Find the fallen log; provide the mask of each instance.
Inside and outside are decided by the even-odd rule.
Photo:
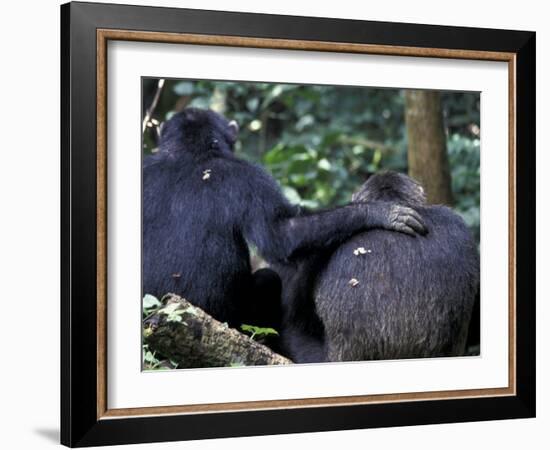
[[[255,341],[248,336],[218,321],[199,308],[179,296],[171,294],[164,305],[149,315],[144,321],[144,341],[152,352],[156,352],[176,363],[178,368],[220,367],[235,366],[270,365],[293,364],[290,360],[274,352],[269,348]]]

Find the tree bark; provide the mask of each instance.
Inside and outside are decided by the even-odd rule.
[[[446,145],[446,137],[444,129],[440,95],[438,91],[414,90],[405,90],[405,113],[408,141],[408,159],[409,175],[421,183],[426,192],[428,203],[435,204],[445,204],[451,206],[454,202],[451,187],[451,181],[449,164]]]
[[[202,310],[176,295],[171,295],[165,305],[146,318],[144,322],[144,340],[148,345],[150,350],[161,354],[178,364],[178,368],[219,367],[236,366],[292,364],[290,360],[274,352],[267,347],[253,340],[246,335],[216,320]]]

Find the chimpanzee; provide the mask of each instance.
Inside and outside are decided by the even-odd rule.
[[[356,234],[331,253],[317,253],[290,262],[279,268],[283,281],[283,316],[282,339],[283,351],[296,362],[309,362],[412,358],[463,355],[472,309],[479,287],[479,259],[477,247],[466,225],[460,217],[446,206],[427,206],[423,188],[408,176],[394,172],[385,172],[371,176],[351,199],[355,204],[370,203],[379,201],[394,202],[413,208],[421,214],[429,231],[426,235],[410,236],[381,229]]]
[[[234,326],[241,324],[244,317],[249,323],[254,320],[245,314],[251,301],[262,302],[266,299],[257,293],[259,284],[251,272],[247,242],[254,244],[265,259],[272,262],[285,260],[301,253],[310,253],[342,242],[357,232],[376,227],[380,227],[411,234],[425,231],[422,218],[414,209],[394,202],[373,202],[349,205],[316,213],[310,213],[290,204],[282,194],[276,181],[260,167],[234,156],[233,148],[239,128],[214,111],[189,108],[174,115],[162,128],[158,152],[143,159],[143,268],[143,292],[159,296],[171,292],[183,296],[218,319]]]

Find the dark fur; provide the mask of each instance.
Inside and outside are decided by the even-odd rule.
[[[189,108],[177,114],[163,126],[159,153],[144,159],[143,168],[143,292],[159,296],[172,292],[183,296],[221,321],[236,325],[250,319],[244,313],[251,301],[264,302],[257,292],[252,294],[255,281],[251,273],[247,241],[256,245],[263,257],[272,262],[281,262],[297,255],[311,253],[342,242],[358,231],[377,226],[403,227],[408,219],[395,223],[395,205],[376,203],[369,205],[352,205],[314,214],[305,214],[286,200],[276,182],[262,168],[236,157],[232,151],[237,129],[216,112]],[[206,170],[210,170],[208,179],[203,179]]]
[[[473,305],[479,286],[479,258],[476,246],[467,227],[461,218],[450,209],[442,206],[426,206],[423,189],[410,178],[392,171],[372,176],[353,197],[353,201],[395,201],[414,207],[423,217],[429,232],[426,236],[410,236],[380,229],[358,234],[344,243],[331,255],[317,254],[285,266],[282,271],[284,287],[283,297],[284,321],[282,341],[287,353],[297,362],[364,360],[427,357],[462,355]],[[353,251],[361,246],[371,252],[356,256]],[[309,279],[293,278],[294,274],[312,272]],[[353,277],[360,283],[354,287],[349,284]],[[313,325],[314,333],[308,331]]]

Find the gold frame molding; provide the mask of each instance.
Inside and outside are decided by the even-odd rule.
[[[97,251],[97,420],[126,417],[183,414],[187,414],[298,408],[398,402],[506,396],[516,396],[516,176],[515,148],[516,108],[516,57],[515,53],[379,45],[254,38],[229,36],[168,33],[105,29],[97,29]],[[107,293],[106,289],[107,271],[107,58],[107,43],[111,40],[241,47],[370,54],[398,56],[482,60],[507,62],[509,77],[509,143],[508,147],[509,169],[509,230],[508,234],[509,256],[509,297],[508,387],[499,388],[457,390],[370,395],[239,402],[173,406],[109,409],[107,403]]]

